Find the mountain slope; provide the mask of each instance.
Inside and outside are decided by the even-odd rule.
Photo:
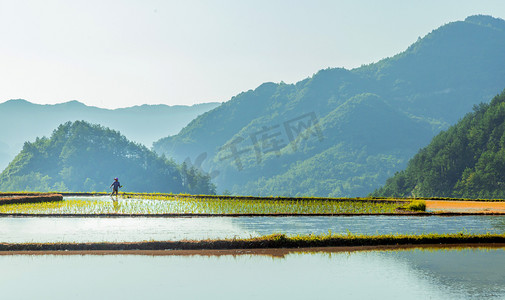
[[[505,45],[505,24],[503,20],[485,16],[471,16],[462,21],[449,23],[435,30],[409,47],[406,51],[393,57],[368,66],[353,70],[362,75],[375,78],[379,95],[385,93],[391,94],[391,103],[406,111],[415,115],[444,120],[450,124],[454,123],[472,108],[473,104],[489,100],[501,90],[502,86],[496,86],[498,81],[495,76],[500,74],[505,56],[503,52]]]
[[[0,104],[0,128],[9,128],[0,132],[0,153],[0,171],[4,169],[7,165],[21,149],[25,141],[32,141],[38,136],[47,136],[60,124],[70,121],[83,120],[93,123],[97,123],[121,131],[130,139],[150,147],[152,142],[168,134],[175,134],[197,116],[220,105],[220,103],[207,103],[188,106],[145,105],[111,110],[88,106],[76,101],[53,105],[40,105],[31,103],[25,100],[10,100]]]
[[[98,125],[92,125],[83,121],[77,121],[73,123],[68,122],[58,127],[49,138],[37,138],[34,143],[25,142],[23,149],[0,175],[0,191],[104,191],[108,189],[114,177],[119,176],[125,191],[141,192],[206,193],[214,193],[209,177],[182,166],[178,166],[174,162],[159,157],[144,146],[129,141],[118,132]]]
[[[437,133],[455,122],[476,104],[490,99],[505,87],[505,21],[486,16],[472,16],[463,21],[454,22],[440,27],[415,43],[404,52],[376,63],[351,70],[339,68],[322,70],[311,77],[294,84],[265,83],[255,89],[239,94],[219,107],[202,115],[191,122],[176,135],[154,142],[154,150],[180,161],[189,161],[199,157],[209,157],[199,167],[217,174],[214,179],[221,190],[228,189],[237,194],[250,194],[340,196],[361,196],[370,192],[384,183],[387,178],[405,166],[407,161]],[[312,127],[307,137],[300,135],[305,127]]]
[[[418,124],[403,114],[386,104],[378,96],[371,94],[364,94],[352,98],[331,112],[324,118],[318,121],[325,141],[317,141],[313,139],[313,143],[317,148],[310,150],[310,140],[299,141],[301,149],[291,154],[285,153],[285,159],[289,160],[290,156],[296,155],[297,164],[289,166],[285,172],[268,179],[262,179],[248,185],[246,190],[256,190],[261,194],[300,194],[306,195],[321,194],[330,196],[353,195],[363,195],[374,189],[379,178],[389,177],[394,173],[390,170],[397,168],[402,162],[402,154],[408,154],[412,155],[417,151],[416,142],[419,138],[424,139],[430,137],[430,132],[425,124]],[[272,163],[267,161],[266,165],[275,164],[275,160],[282,160],[274,156],[270,156]],[[386,135],[394,136],[395,140],[383,139]],[[361,130],[364,126],[370,129],[365,131]],[[307,191],[301,194],[300,190]]]
[[[386,185],[375,191],[374,196],[458,197],[473,198],[505,198],[505,91],[493,99],[489,105],[483,104],[476,106],[474,112],[468,114],[454,126],[436,136],[428,146],[420,150],[409,163],[406,169],[387,180]]]

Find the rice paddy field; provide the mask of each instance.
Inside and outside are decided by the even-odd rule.
[[[476,299],[505,297],[505,272],[505,215],[466,214],[462,215],[412,214],[414,210],[429,210],[429,205],[418,199],[339,199],[207,196],[149,194],[123,194],[118,199],[105,195],[65,194],[63,198],[39,201],[45,195],[30,195],[25,202],[22,195],[3,195],[6,200],[0,203],[0,256],[0,287],[6,299],[76,299],[109,298],[136,299],[140,298],[159,299],[173,298],[190,299],[243,299],[320,299],[332,298],[359,299],[373,298],[412,299]],[[59,289],[46,289],[58,278]]]
[[[20,203],[0,205],[0,214],[24,214],[28,215],[45,214],[86,215],[103,214],[136,215],[183,214],[235,215],[262,214],[287,214],[304,215],[333,214],[380,214],[395,213],[408,205],[411,201],[343,199],[325,200],[306,198],[287,199],[265,198],[240,198],[196,197],[172,195],[160,195],[145,194],[141,195],[124,195],[118,199],[107,196],[83,197],[68,196],[61,201],[33,203]]]

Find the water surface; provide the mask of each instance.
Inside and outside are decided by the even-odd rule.
[[[301,217],[185,217],[179,218],[127,217],[108,218],[104,217],[79,218],[45,217],[0,217],[0,242],[81,242],[167,240],[180,240],[189,239],[193,240],[230,238],[237,237],[244,238],[275,233],[298,234],[325,234],[329,232],[336,233],[388,234],[401,233],[413,234],[428,233],[454,233],[465,231],[472,233],[505,233],[505,216],[458,216],[450,217],[428,216],[423,217],[415,216],[394,216],[312,217],[305,216]]]
[[[233,256],[93,256],[89,255],[57,256],[52,255],[30,256],[0,256],[0,288],[4,299],[224,299],[485,299],[503,299],[505,295],[505,249],[483,250],[464,249],[460,250],[422,250],[378,251],[343,253],[290,254],[282,258],[249,255]]]

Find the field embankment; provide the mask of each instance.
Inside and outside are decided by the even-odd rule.
[[[32,203],[55,202],[63,200],[63,196],[60,194],[4,194],[0,194],[0,205],[19,204]]]
[[[242,249],[273,249],[284,248],[288,249],[301,248],[342,247],[372,247],[395,246],[444,245],[496,245],[505,247],[505,234],[470,234],[459,233],[455,234],[434,234],[412,235],[356,235],[352,234],[344,235],[318,235],[288,236],[284,234],[276,234],[253,238],[241,239],[208,240],[196,241],[155,241],[110,243],[106,242],[94,243],[0,243],[0,252],[37,251],[117,251],[136,250],[145,251],[168,250],[219,250]]]
[[[468,249],[477,250],[482,249],[486,250],[497,249],[505,249],[505,244],[494,243],[488,244],[484,243],[480,244],[459,244],[439,244],[405,245],[367,246],[318,247],[306,248],[274,248],[242,249],[194,250],[96,250],[85,250],[63,251],[54,250],[44,251],[0,251],[0,256],[11,255],[26,255],[30,256],[39,255],[97,255],[101,256],[106,255],[129,255],[152,256],[206,256],[210,257],[221,256],[237,256],[244,255],[265,256],[275,258],[283,258],[290,254],[300,253],[305,254],[324,253],[329,254],[343,252],[348,253],[352,252],[375,251],[402,251],[416,249],[427,251],[452,250],[461,250]]]

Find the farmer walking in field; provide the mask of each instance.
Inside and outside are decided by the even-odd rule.
[[[118,178],[114,178],[114,182],[112,183],[110,187],[114,188],[113,189],[113,190],[111,194],[111,198],[114,194],[114,192],[117,198],[119,188],[123,187],[121,186],[119,180],[118,182]]]

